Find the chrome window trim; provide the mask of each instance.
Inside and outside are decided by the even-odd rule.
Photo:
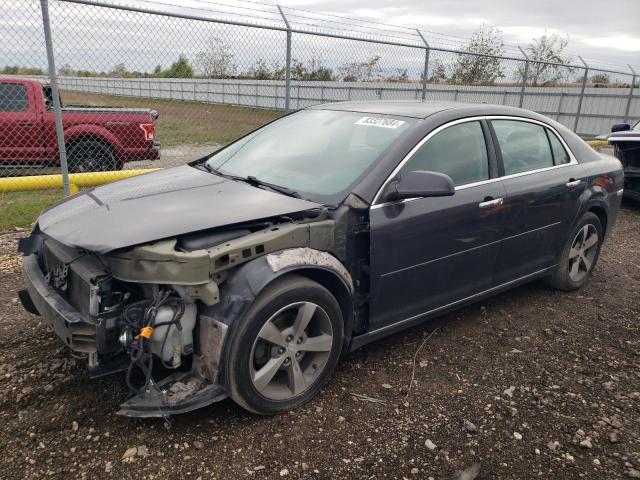
[[[522,121],[539,125],[548,129],[554,134],[568,153],[570,158],[570,162],[518,173],[492,178],[485,180],[462,185],[454,187],[456,191],[497,182],[509,179],[543,172],[575,165],[579,163],[572,151],[557,130],[550,125],[538,120],[522,117],[507,115],[490,115],[486,116],[478,116],[455,120],[442,125],[430,132],[412,148],[410,152],[403,158],[392,172],[383,183],[375,195],[371,209],[376,209],[391,204],[400,204],[419,199],[424,197],[418,197],[406,199],[399,201],[378,203],[383,190],[386,186],[397,174],[401,169],[422,145],[439,132],[449,127],[463,123],[485,120],[503,120]]]

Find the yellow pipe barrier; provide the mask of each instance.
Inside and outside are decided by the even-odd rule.
[[[604,147],[608,146],[608,142],[605,140],[591,140],[586,142],[588,144],[595,150],[598,151],[603,147]]]
[[[69,174],[70,192],[77,193],[80,188],[97,186],[138,175],[158,170],[158,168],[144,169],[113,171],[97,172],[77,173]],[[63,180],[62,175],[54,174],[56,175],[46,175],[0,178],[0,192],[11,192],[41,190],[56,189],[63,189]]]

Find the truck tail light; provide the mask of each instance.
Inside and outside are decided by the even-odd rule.
[[[154,139],[154,130],[155,128],[153,124],[140,124],[140,128],[144,131],[145,139],[145,140],[150,141]]]

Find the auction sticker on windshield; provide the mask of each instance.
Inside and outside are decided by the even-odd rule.
[[[355,125],[360,125],[371,126],[394,129],[399,127],[405,123],[404,121],[389,118],[381,117],[363,117],[355,122]]]

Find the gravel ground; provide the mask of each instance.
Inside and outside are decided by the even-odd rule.
[[[588,479],[640,478],[640,207],[626,206],[589,285],[580,292],[560,293],[532,283],[351,353],[319,396],[298,411],[264,419],[245,412],[229,400],[174,419],[168,430],[159,420],[133,420],[113,415],[126,393],[122,376],[89,381],[83,370],[39,319],[22,311],[15,296],[22,283],[14,244],[23,232],[0,235],[0,452],[1,478],[134,478],[138,479],[289,478],[525,479],[529,478]]]

